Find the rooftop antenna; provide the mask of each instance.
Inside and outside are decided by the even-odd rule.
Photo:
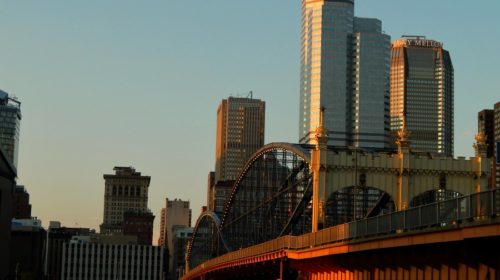
[[[252,90],[250,90],[248,96],[247,94],[247,98],[253,99],[253,94]]]

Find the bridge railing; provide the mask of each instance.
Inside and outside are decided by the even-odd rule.
[[[424,229],[450,227],[459,227],[463,224],[472,224],[479,220],[486,220],[500,215],[500,188],[488,191],[411,208],[406,210],[355,221],[326,228],[314,233],[310,233],[299,236],[285,236],[249,247],[237,250],[207,261],[190,271],[189,275],[223,264],[280,251],[288,249],[297,250],[316,247],[321,245],[358,240],[366,238],[397,234],[404,232],[418,231]]]

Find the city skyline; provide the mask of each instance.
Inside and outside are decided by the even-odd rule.
[[[112,4],[54,2],[41,4],[36,2],[12,3],[2,2],[0,33],[6,39],[0,57],[6,67],[0,70],[0,88],[23,101],[23,120],[20,138],[19,183],[25,185],[31,196],[32,214],[42,219],[45,227],[52,220],[59,220],[66,226],[80,225],[97,228],[102,216],[103,181],[101,175],[115,165],[131,165],[152,177],[151,209],[158,218],[164,197],[190,199],[195,218],[205,199],[206,173],[213,168],[213,148],[215,144],[215,110],[220,99],[254,90],[255,97],[267,102],[266,143],[277,141],[297,142],[297,127],[299,95],[300,0],[288,6],[262,1],[247,3],[233,3],[226,1],[222,12],[207,3],[191,6],[181,0],[166,4],[158,1],[142,4],[125,1],[117,8]],[[498,90],[492,82],[498,74],[495,65],[500,62],[495,47],[500,37],[494,12],[500,3],[486,1],[479,7],[448,1],[437,3],[423,1],[418,6],[391,1],[356,1],[356,16],[380,18],[386,31],[393,39],[410,33],[439,39],[452,54],[455,68],[455,122],[462,125],[456,126],[455,156],[472,156],[473,135],[477,130],[477,112],[498,101]],[[197,119],[180,119],[191,110],[197,114]],[[182,26],[181,10],[191,20]],[[434,8],[423,17],[424,6],[432,4]],[[445,16],[438,11],[453,8]],[[463,24],[463,17],[472,19]],[[51,199],[55,194],[61,201]]]

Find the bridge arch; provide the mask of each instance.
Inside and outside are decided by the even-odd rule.
[[[441,189],[432,189],[418,194],[412,198],[409,204],[410,207],[417,207],[423,205],[441,201],[449,200],[455,198],[463,196],[463,194],[457,191],[448,189],[444,189],[440,188]]]
[[[221,233],[225,236],[229,251],[246,247],[273,239],[285,234],[300,234],[309,232],[311,227],[310,214],[310,204],[312,193],[312,176],[310,172],[310,159],[309,150],[300,145],[296,145],[285,143],[273,143],[265,146],[258,151],[248,160],[234,185],[230,196],[227,202],[221,223]]]
[[[349,222],[355,220],[389,213],[395,211],[395,203],[393,197],[387,192],[377,187],[365,186],[361,187],[357,186],[347,186],[331,192],[325,204],[325,227],[329,227],[335,225]]]
[[[220,220],[217,214],[210,211],[206,211],[200,215],[196,223],[191,240],[187,248],[186,259],[190,268],[193,268],[206,261],[212,258],[219,256],[228,252],[228,249],[224,240],[224,239],[220,233]]]

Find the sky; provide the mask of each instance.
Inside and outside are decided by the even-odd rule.
[[[61,221],[63,225],[98,228],[103,218],[104,188],[103,174],[113,174],[113,166],[134,166],[136,170],[152,177],[149,193],[149,207],[155,215],[155,242],[158,234],[160,209],[165,206],[165,198],[189,200],[193,211],[193,224],[206,201],[207,173],[215,168],[215,149],[216,109],[221,100],[230,96],[246,96],[251,90],[254,97],[266,101],[266,142],[298,142],[300,29],[300,1],[280,0],[231,1],[171,0],[94,0],[78,1],[56,0],[39,1],[35,0],[16,1],[0,0],[0,88],[22,101],[22,115],[18,172],[18,183],[25,185],[30,195],[33,216],[40,218],[46,227],[51,220]],[[455,156],[473,156],[473,137],[477,130],[477,112],[500,101],[499,77],[500,0],[467,1],[445,0],[402,1],[398,0],[356,0],[355,16],[380,18],[383,23],[383,29],[393,40],[403,35],[423,35],[442,42],[451,55],[455,71]]]

